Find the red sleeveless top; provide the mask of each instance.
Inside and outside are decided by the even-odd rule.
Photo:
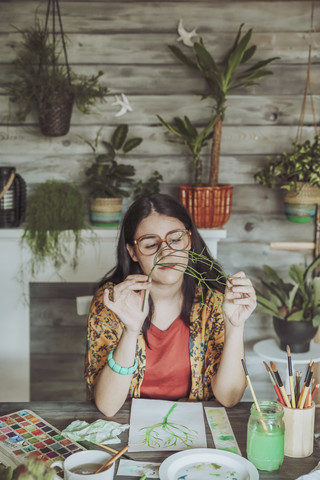
[[[191,385],[191,370],[189,348],[189,329],[179,316],[170,326],[167,330],[163,331],[152,324],[147,333],[147,337],[150,348],[146,345],[146,364],[145,371],[140,391],[141,397],[158,399],[175,400],[181,398],[188,397]]]

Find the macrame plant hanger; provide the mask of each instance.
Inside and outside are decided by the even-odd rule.
[[[71,91],[71,82],[70,67],[68,62],[67,51],[64,32],[62,22],[59,0],[48,0],[44,30],[45,34],[49,35],[48,25],[51,16],[52,30],[51,32],[52,38],[53,53],[52,58],[52,74],[53,76],[57,75],[57,63],[56,50],[58,35],[61,39],[61,40],[68,83],[70,88],[68,92],[57,91],[53,98],[48,99],[47,107],[42,115],[40,115],[40,128],[45,135],[52,136],[62,136],[69,132],[74,97]],[[56,24],[58,19],[58,30]]]
[[[312,0],[311,5],[311,16],[310,35],[310,39],[308,53],[307,75],[301,111],[296,138],[296,143],[302,143],[303,133],[303,129],[306,106],[308,97],[310,101],[313,119],[313,125],[316,137],[318,134],[318,128],[316,118],[316,114],[315,107],[312,94],[311,81],[311,74],[310,76],[311,69],[312,47],[312,33],[314,30],[313,22],[314,16],[314,0]],[[317,207],[315,219],[315,238],[314,257],[316,258],[320,253],[320,196],[316,199]],[[320,271],[314,272],[319,276]]]

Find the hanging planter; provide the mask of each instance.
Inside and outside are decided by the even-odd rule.
[[[93,76],[76,75],[71,69],[68,62],[67,52],[59,4],[59,0],[48,0],[44,27],[37,17],[35,26],[23,31],[23,39],[18,48],[17,58],[14,63],[16,77],[7,89],[10,96],[10,100],[17,105],[16,116],[18,120],[25,120],[28,113],[34,110],[38,113],[40,130],[44,135],[54,137],[66,135],[69,131],[73,107],[74,103],[81,113],[90,113],[91,107],[95,105],[97,100],[104,101],[109,89],[99,84],[99,78],[103,75],[102,71]],[[50,33],[48,24],[52,24]]]
[[[313,186],[308,183],[301,182],[297,182],[297,191],[287,191],[284,197],[284,202],[286,218],[290,221],[297,223],[306,223],[314,221],[315,215],[316,217],[317,206],[320,202],[320,188]]]
[[[65,93],[58,98],[58,96],[51,101],[48,101],[43,108],[39,107],[39,125],[43,135],[55,137],[66,135],[69,132],[74,100],[74,95],[71,93]]]

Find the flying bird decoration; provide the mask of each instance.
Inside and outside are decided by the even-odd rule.
[[[132,110],[132,108],[130,104],[128,99],[125,94],[121,94],[119,97],[119,95],[115,95],[115,99],[116,101],[111,105],[118,105],[122,108],[114,115],[117,117],[119,117],[125,114],[129,111],[131,112]]]
[[[192,37],[193,37],[197,36],[196,29],[195,27],[191,32],[186,31],[183,25],[183,21],[181,18],[179,21],[178,28],[178,32],[179,36],[178,41],[182,41],[186,46],[193,47],[194,43],[194,41],[192,41]]]

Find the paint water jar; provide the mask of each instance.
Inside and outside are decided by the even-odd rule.
[[[247,428],[247,459],[254,464],[256,468],[262,471],[271,471],[278,470],[283,463],[284,455],[284,436],[285,428],[283,420],[284,411],[282,405],[277,402],[268,401],[258,402],[260,409],[260,413],[257,409],[255,404],[251,404],[250,415]]]

